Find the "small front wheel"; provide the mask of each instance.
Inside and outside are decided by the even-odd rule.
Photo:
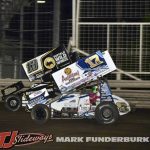
[[[117,121],[119,117],[119,113],[117,107],[114,103],[110,102],[102,102],[96,107],[95,112],[95,119],[96,119],[98,123],[103,124],[111,124]]]
[[[48,109],[47,105],[42,104],[38,104],[36,105],[35,105],[31,111],[31,115],[32,121],[33,119],[36,123],[40,124],[43,124],[47,122],[50,116],[49,107]]]

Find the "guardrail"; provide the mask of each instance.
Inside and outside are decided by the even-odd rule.
[[[128,101],[137,108],[150,108],[150,81],[145,81],[127,80],[110,80],[109,83],[111,88],[114,95],[117,95],[127,100]],[[18,79],[0,79],[0,90],[18,81],[21,81]],[[28,80],[22,79],[23,82],[26,88],[30,87],[33,83],[34,82],[29,82]],[[0,100],[1,98],[1,91],[0,93]],[[39,82],[38,80],[37,82]]]
[[[119,81],[115,80],[117,81],[111,81],[109,82],[113,92],[113,94],[117,95],[125,99],[135,106],[137,108],[150,108],[150,81],[144,81],[128,80],[117,80]]]

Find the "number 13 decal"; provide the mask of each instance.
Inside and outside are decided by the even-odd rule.
[[[104,62],[100,60],[99,56],[96,54],[95,55],[91,55],[93,56],[87,58],[86,60],[85,58],[85,63],[86,63],[90,65],[90,68],[92,68],[96,67],[101,64],[104,63]]]

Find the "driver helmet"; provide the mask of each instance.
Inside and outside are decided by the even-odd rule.
[[[93,86],[92,89],[92,93],[95,93],[96,94],[98,90],[98,86]]]

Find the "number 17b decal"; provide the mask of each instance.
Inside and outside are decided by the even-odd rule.
[[[99,51],[97,52],[96,53],[96,54],[90,56],[84,59],[80,59],[77,63],[80,67],[80,68],[85,69],[90,69],[91,68],[92,69],[99,66],[107,65],[103,56],[101,52]]]
[[[85,59],[85,63],[89,64],[90,66],[90,68],[94,68],[101,64],[103,64],[103,60],[102,62],[97,54],[94,55],[90,56],[90,57]]]

